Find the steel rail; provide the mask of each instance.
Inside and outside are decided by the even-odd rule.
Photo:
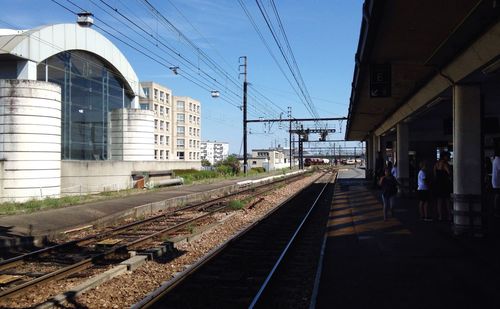
[[[59,244],[41,249],[11,258],[0,262],[0,271],[2,271],[17,266],[25,260],[25,259],[37,256],[41,254],[68,247],[87,244],[113,235],[129,228],[149,222],[178,212],[196,208],[199,207],[203,210],[206,209],[201,206],[214,204],[218,201],[226,199],[236,195],[243,194],[266,186],[270,184],[276,184],[295,179],[303,175],[303,173],[287,177],[268,183],[262,184],[234,192],[227,195],[212,199],[208,201],[196,203],[196,204],[183,207],[164,213],[140,220],[123,225],[103,233],[95,235],[90,235],[81,239],[73,240],[65,243]],[[266,192],[272,190],[272,189],[265,191]]]
[[[263,283],[261,287],[253,299],[251,303],[248,308],[253,309],[259,300],[261,296],[277,269],[280,265],[283,259],[287,253],[289,249],[294,242],[301,230],[305,223],[308,219],[310,215],[315,208],[319,200],[322,196],[327,187],[338,174],[334,174],[325,184],[312,205],[297,228],[287,244],[271,270]]]
[[[218,256],[226,248],[241,238],[248,232],[261,222],[269,217],[279,209],[298,195],[309,186],[309,185],[290,196],[276,207],[270,211],[263,217],[253,223],[233,237],[217,247],[208,252],[204,257],[181,273],[177,276],[161,285],[160,287],[151,293],[142,300],[131,307],[131,309],[150,308],[163,297],[188,278],[204,265]],[[326,171],[317,177],[311,184],[317,181],[326,174]]]
[[[97,254],[71,265],[21,284],[13,287],[4,291],[0,292],[0,299],[5,298],[9,298],[19,294],[25,290],[47,282],[63,278],[92,266],[97,261],[118,253],[133,249],[140,245],[153,241],[154,238],[163,236],[169,233],[175,232],[187,225],[205,218],[220,210],[228,207],[228,205],[218,207],[206,213],[194,218],[182,222],[175,225],[142,237],[131,242],[111,249],[105,252]],[[215,199],[219,200],[259,188],[264,187],[265,184],[240,191],[238,193]],[[276,184],[286,180],[292,180],[303,174],[299,174],[270,183]],[[188,206],[188,209],[195,208],[206,203],[208,202]],[[269,189],[258,193],[258,195],[271,191],[273,189]],[[23,260],[17,260],[12,263],[19,264]],[[44,253],[43,249],[36,252],[37,254]],[[183,210],[187,208],[182,208],[168,214]],[[133,224],[126,224],[127,228],[135,225]],[[156,217],[157,218],[165,216],[167,214],[163,214]],[[67,243],[56,246],[69,245]],[[152,221],[149,217],[146,221]],[[118,229],[123,230],[120,226]],[[101,236],[99,239],[105,238]],[[212,203],[212,200],[207,203]],[[48,248],[53,249],[54,247]]]

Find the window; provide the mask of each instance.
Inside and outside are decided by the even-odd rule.
[[[197,136],[200,136],[200,129],[197,129]]]
[[[177,134],[180,135],[184,135],[185,133],[185,127],[183,126],[177,126]]]
[[[160,160],[163,160],[164,150],[160,150]]]
[[[154,150],[154,159],[157,160],[158,158],[158,150]]]
[[[200,117],[197,117],[197,124],[200,124]]]
[[[166,122],[165,125],[165,131],[168,132],[169,132],[170,123],[168,122]]]
[[[256,165],[257,163],[257,161],[252,161],[252,165]]]
[[[190,101],[189,106],[189,110],[192,111],[193,111],[193,105]]]
[[[189,128],[189,135],[192,136],[192,129],[194,128],[190,127]]]
[[[185,114],[181,113],[178,113],[177,116],[177,122],[180,123],[184,123],[185,119]]]
[[[169,152],[167,149],[165,152],[165,159],[168,160],[169,158]]]
[[[183,101],[177,101],[177,109],[180,110],[184,110],[185,104],[185,102]]]
[[[197,109],[197,113],[200,113],[200,107],[198,104]]]
[[[158,136],[156,133],[154,136],[154,143],[157,144],[158,142]]]
[[[167,107],[165,107],[165,113],[168,117],[169,114],[169,110],[171,110]]]
[[[154,121],[154,128],[157,129],[158,129],[158,121],[156,118]]]
[[[182,148],[184,148],[185,144],[185,140],[183,139],[177,139],[177,147]]]
[[[193,121],[193,116],[191,115],[189,115],[189,123],[192,123]]]
[[[169,97],[170,97],[168,93],[165,94],[166,102],[167,103],[169,103]]]
[[[162,135],[160,135],[160,144],[163,145],[164,143],[164,136]]]
[[[198,151],[197,156],[198,161],[200,158],[200,153]]]
[[[147,87],[143,87],[144,95],[145,93],[146,98],[150,98],[149,97],[150,92],[149,94],[149,88]]]
[[[158,89],[154,89],[154,99],[157,100],[158,98]]]
[[[166,94],[162,91],[160,91],[160,101],[162,101],[163,103],[164,99],[164,94]]]
[[[160,115],[163,116],[164,114],[164,107],[162,106],[160,106]]]
[[[184,157],[184,152],[177,152],[177,155],[178,159],[182,159],[183,161]]]
[[[165,145],[167,145],[168,147],[169,143],[169,136],[165,136]]]
[[[149,110],[149,104],[147,103],[140,103],[140,109],[143,110]]]
[[[192,152],[189,152],[189,158],[191,161],[192,157]]]
[[[160,130],[163,130],[164,128],[164,121],[160,121]]]
[[[158,104],[154,104],[154,111],[156,115],[158,112]]]
[[[192,141],[190,138],[189,143],[189,147],[192,147]]]

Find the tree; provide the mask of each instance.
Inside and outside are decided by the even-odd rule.
[[[210,160],[209,162],[207,159],[203,159],[201,160],[201,164],[203,167],[207,167],[211,166]]]

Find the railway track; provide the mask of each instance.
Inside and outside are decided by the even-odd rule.
[[[300,227],[304,226],[309,215],[315,212],[315,206],[320,203],[324,203],[325,196],[333,192],[333,184],[336,174],[330,172],[322,175],[311,185],[289,199],[263,219],[248,228],[229,241],[215,249],[202,260],[172,280],[168,282],[137,304],[133,308],[245,308],[259,302],[275,272],[280,269],[280,263],[285,260],[288,250],[293,247],[294,240],[299,234]]]
[[[110,229],[98,234],[46,248],[0,262],[0,276],[3,280],[0,284],[0,300],[6,299],[56,280],[61,279],[95,266],[116,264],[128,258],[130,250],[138,251],[149,248],[158,243],[163,243],[164,239],[180,233],[185,233],[195,225],[209,224],[215,220],[211,215],[228,207],[229,201],[237,197],[241,198],[246,196],[254,198],[267,193],[282,185],[295,181],[303,175],[299,175],[279,180],[272,183],[243,190],[229,195],[204,202],[186,206],[148,218]]]

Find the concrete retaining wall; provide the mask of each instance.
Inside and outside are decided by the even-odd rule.
[[[62,195],[69,195],[95,193],[106,191],[112,191],[133,188],[133,182],[131,176],[132,171],[152,171],[182,169],[188,169],[192,168],[197,169],[201,168],[201,162],[175,161],[78,161],[70,161],[64,160],[61,165],[62,166],[61,177],[61,191]]]
[[[60,197],[61,155],[61,89],[58,85],[41,81],[23,80],[0,80],[0,160],[4,161],[0,182],[2,183],[3,191],[0,197],[0,202],[11,201],[21,202],[31,199],[36,199],[48,197]]]

